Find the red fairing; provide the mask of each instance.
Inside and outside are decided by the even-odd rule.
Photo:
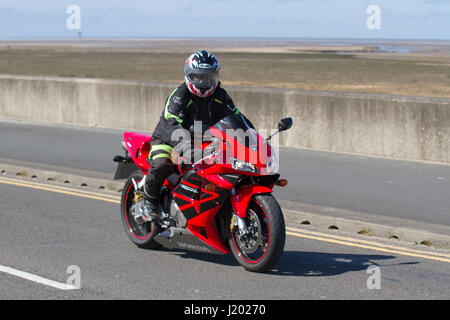
[[[126,132],[123,134],[125,146],[130,156],[135,164],[141,169],[144,174],[146,174],[150,166],[147,160],[150,150],[150,142],[152,138],[151,135],[144,134],[135,132]]]
[[[239,217],[243,218],[247,217],[247,211],[251,197],[256,194],[266,193],[270,193],[274,190],[268,187],[259,185],[249,185],[241,188],[237,190],[235,194],[230,197],[233,208],[235,212]]]
[[[186,228],[193,233],[197,237],[212,247],[226,254],[227,254],[231,251],[224,246],[216,229],[213,222],[216,215],[220,208],[220,206],[216,207],[202,213],[196,217],[190,220]],[[201,234],[203,230],[207,237],[205,237]]]
[[[221,252],[226,254],[230,252],[230,251],[222,242],[215,226],[214,221],[217,213],[222,206],[214,204],[212,208],[208,209],[212,203],[218,200],[219,194],[213,191],[204,190],[203,186],[200,190],[202,195],[201,199],[197,200],[191,199],[175,192],[172,194],[176,198],[183,199],[187,201],[186,205],[178,207],[182,212],[189,208],[194,208],[196,212],[196,216],[188,220],[187,229],[193,233],[197,237],[210,246]],[[218,182],[224,185],[228,183],[219,176],[209,175],[205,181],[216,183]],[[182,183],[190,187],[195,188],[196,186],[184,180]]]

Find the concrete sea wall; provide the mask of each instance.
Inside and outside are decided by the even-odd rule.
[[[355,93],[344,93],[301,90],[240,87],[226,87],[238,108],[249,117],[257,128],[276,128],[278,120],[284,117],[293,117],[294,125],[292,129],[280,135],[280,144],[285,146],[404,159],[432,161],[450,163],[450,99]],[[176,85],[167,83],[115,80],[24,76],[0,75],[0,118],[39,121],[148,131],[152,131],[160,117],[166,98]]]

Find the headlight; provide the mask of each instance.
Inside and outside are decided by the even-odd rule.
[[[243,171],[255,173],[259,173],[259,169],[253,164],[246,162],[242,160],[231,157],[230,158],[231,164],[233,169],[241,171]]]
[[[277,157],[275,153],[272,148],[272,154],[268,163],[267,164],[266,169],[267,171],[267,175],[272,175],[278,173],[279,169],[279,162]]]

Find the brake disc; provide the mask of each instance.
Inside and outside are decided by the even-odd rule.
[[[257,251],[260,247],[261,242],[262,238],[261,230],[261,224],[258,217],[255,212],[249,209],[249,215],[247,229],[248,227],[248,233],[243,235],[238,235],[237,239],[239,243],[240,248],[242,249],[245,254],[251,254]]]

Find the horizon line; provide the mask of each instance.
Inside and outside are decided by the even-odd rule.
[[[305,40],[309,41],[316,40],[353,40],[376,41],[450,41],[450,38],[416,38],[406,37],[402,38],[396,37],[382,37],[378,38],[356,37],[279,37],[249,36],[245,37],[239,36],[214,36],[216,37],[208,36],[201,37],[179,36],[82,36],[75,35],[71,36],[48,36],[24,37],[0,38],[0,41],[63,41],[72,40],[76,41],[91,40],[263,40]]]

